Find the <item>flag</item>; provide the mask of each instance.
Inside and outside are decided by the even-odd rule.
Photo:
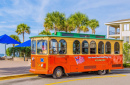
[[[76,56],[75,59],[77,64],[80,64],[84,62],[84,60],[85,62],[84,57],[80,56]]]

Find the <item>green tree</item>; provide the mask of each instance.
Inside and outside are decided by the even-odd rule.
[[[56,11],[55,12],[49,13],[47,13],[44,24],[45,29],[50,30],[54,30],[55,31],[55,35],[57,31],[60,30],[64,22],[65,18],[65,14],[64,13],[60,13]]]
[[[9,36],[19,42],[21,42],[19,38],[19,36],[15,35],[11,35]],[[14,43],[13,46],[14,48]]]
[[[51,35],[51,32],[50,31],[46,31],[44,30],[40,32],[39,35]]]
[[[10,47],[6,49],[6,52],[7,56],[11,56],[12,52],[11,54],[11,48]]]
[[[81,31],[87,32],[88,31],[88,27],[87,29],[89,19],[88,18],[86,15],[79,12],[76,13],[71,15],[69,18],[71,20],[73,25],[76,30],[77,28],[77,33],[81,33],[79,32]]]
[[[24,41],[24,35],[25,33],[30,34],[30,28],[27,24],[21,23],[23,24],[19,24],[17,27],[16,31],[14,32],[18,33],[18,35],[24,34],[23,35],[23,43]]]
[[[9,36],[19,42],[21,42],[19,38],[19,36],[15,35],[11,35]],[[15,52],[14,43],[13,45],[12,51],[14,58],[15,56]],[[11,50],[10,49],[10,51],[11,51]]]
[[[129,42],[127,42],[123,44],[123,51],[124,59],[124,63],[126,63],[128,61],[129,57],[130,53],[129,55],[130,45],[127,43]]]
[[[95,30],[98,26],[99,28],[99,22],[95,19],[91,19],[88,23],[89,26],[92,30],[92,34],[95,34]]]

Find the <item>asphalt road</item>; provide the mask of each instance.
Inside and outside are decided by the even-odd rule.
[[[130,85],[130,68],[126,68],[128,69],[119,70],[115,70],[110,73],[111,74],[103,75],[98,75],[90,73],[89,74],[87,73],[77,73],[69,74],[69,76],[67,77],[65,76],[61,79],[53,79],[51,75],[48,75],[44,77],[40,77],[34,76],[36,77],[31,77],[21,78],[8,80],[0,81],[0,85]]]

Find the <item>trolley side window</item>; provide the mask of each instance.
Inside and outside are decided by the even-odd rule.
[[[58,52],[58,44],[57,40],[53,39],[51,39],[49,44],[50,44],[49,48],[50,46],[49,53],[52,54],[57,54]]]
[[[82,54],[88,54],[88,42],[87,41],[83,41],[82,44]]]
[[[47,54],[47,40],[38,40],[37,43],[37,54]]]
[[[117,41],[114,45],[114,52],[115,54],[119,54],[120,52],[120,46],[118,42]]]
[[[111,54],[111,43],[110,42],[106,42],[105,47],[105,53],[107,54]]]
[[[67,48],[67,44],[65,40],[61,39],[59,42],[59,54],[66,54],[67,53],[67,49],[65,48]]]
[[[91,41],[90,44],[90,54],[96,54],[96,42],[95,41]]]
[[[36,54],[36,40],[32,40],[31,43],[31,54]]]
[[[98,44],[98,53],[100,54],[104,54],[104,44],[101,40]]]
[[[80,54],[80,42],[77,40],[76,39],[73,43],[73,54]]]

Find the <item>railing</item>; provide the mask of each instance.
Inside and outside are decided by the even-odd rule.
[[[117,32],[109,31],[109,35],[113,35],[120,34],[120,32]]]

